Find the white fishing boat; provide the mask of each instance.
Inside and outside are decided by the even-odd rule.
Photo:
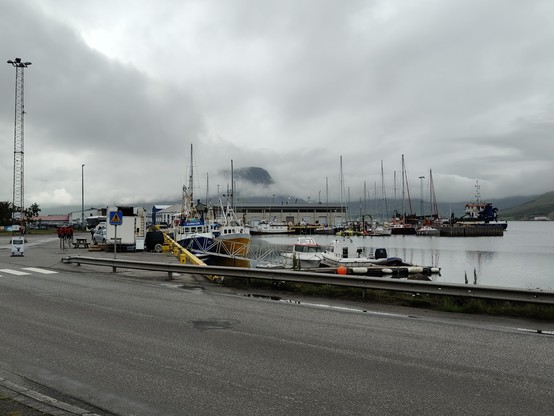
[[[284,264],[286,268],[303,269],[310,269],[319,267],[323,259],[322,253],[324,248],[316,242],[313,237],[305,236],[299,236],[295,242],[290,252],[280,253],[284,258]]]
[[[364,235],[373,236],[389,236],[392,234],[392,230],[389,228],[378,225],[373,227],[369,228]]]
[[[322,263],[327,266],[334,267],[342,266],[351,267],[367,267],[375,264],[375,259],[364,255],[363,253],[363,249],[355,245],[352,239],[346,238],[333,240],[331,243],[322,254],[323,258]]]
[[[423,225],[416,230],[416,234],[419,236],[440,236],[440,230],[430,225]]]
[[[272,235],[277,234],[286,234],[291,232],[288,225],[286,223],[278,222],[274,220],[268,222],[268,221],[263,220],[255,224],[250,227],[250,233],[254,235],[264,234],[268,234]]]

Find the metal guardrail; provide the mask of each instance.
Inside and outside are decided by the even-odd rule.
[[[213,276],[230,277],[315,284],[413,293],[477,298],[554,305],[554,291],[548,290],[531,290],[512,288],[444,283],[367,277],[363,276],[293,271],[278,269],[253,269],[213,266],[201,266],[185,264],[150,262],[78,256],[68,256],[61,259],[63,263],[86,264],[112,267],[114,272],[119,268],[159,271],[168,273],[168,279],[172,279],[173,273],[187,273]]]

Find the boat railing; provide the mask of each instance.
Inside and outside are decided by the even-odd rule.
[[[195,237],[192,237],[190,243],[189,241],[188,247],[196,247],[196,251],[207,253],[217,253],[234,257],[238,256],[242,257],[246,257],[248,253],[249,249],[249,244],[235,241],[229,241],[217,239],[213,240],[214,241],[206,245],[206,240],[200,240]]]
[[[271,248],[260,246],[253,246],[251,245],[248,257],[252,261],[256,263],[267,263],[278,264],[282,263],[283,259],[281,255],[283,253],[282,249],[275,248]]]
[[[282,263],[282,253],[290,251],[290,245],[277,245],[269,247],[260,245],[250,244],[220,240],[217,240],[209,244],[205,244],[205,240],[197,240],[193,237],[186,248],[196,247],[196,252],[209,254],[214,252],[224,256],[235,257],[246,257],[251,260],[258,263]],[[248,249],[247,253],[244,252]]]

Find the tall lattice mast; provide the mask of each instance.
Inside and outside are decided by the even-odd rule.
[[[22,62],[21,58],[15,58],[15,60],[9,60],[6,62],[16,68],[15,95],[15,112],[14,135],[14,163],[13,186],[13,215],[12,217],[14,221],[19,220],[22,224],[24,220],[24,126],[24,69],[29,66],[32,62]]]

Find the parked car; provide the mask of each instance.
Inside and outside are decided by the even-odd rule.
[[[106,242],[106,229],[104,228],[99,228],[101,227],[97,228],[92,237],[92,240],[94,244],[105,244]]]
[[[162,247],[164,243],[164,235],[162,231],[157,230],[155,231],[150,231],[146,233],[145,240],[145,246],[147,251],[153,251],[160,252],[162,251]]]

